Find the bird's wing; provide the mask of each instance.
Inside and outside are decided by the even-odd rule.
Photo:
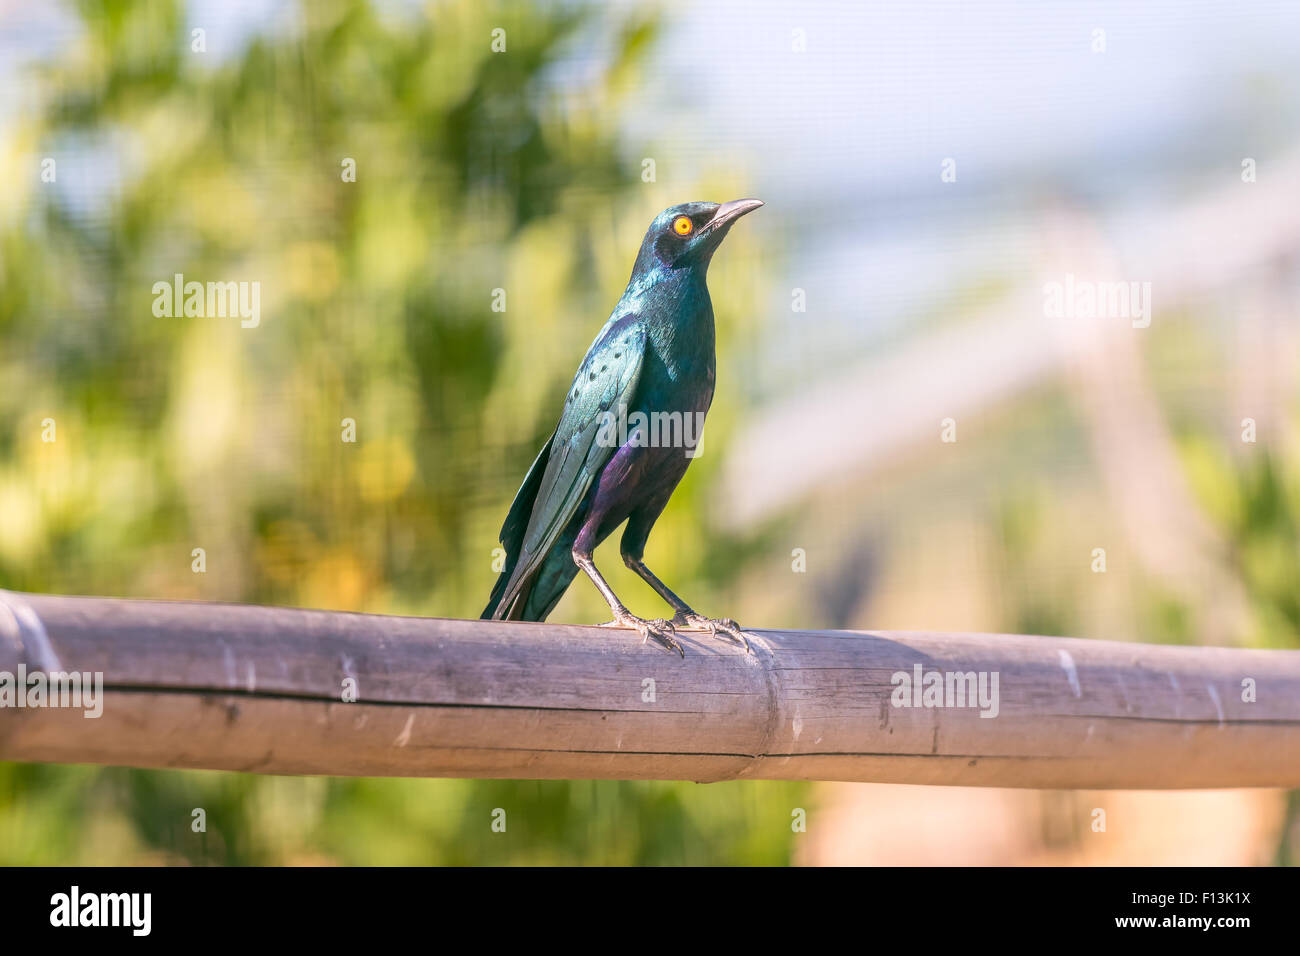
[[[646,333],[637,315],[629,315],[609,324],[590,349],[566,395],[564,411],[550,444],[549,458],[539,484],[517,562],[493,615],[497,619],[505,616],[580,505],[591,484],[617,448],[617,441],[597,440],[603,428],[608,432],[607,411],[617,418],[621,406],[630,406],[640,377],[646,346]]]

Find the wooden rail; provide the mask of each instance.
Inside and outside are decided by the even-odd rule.
[[[707,636],[684,635],[685,659],[644,644],[630,631],[564,625],[407,618],[276,608],[0,593],[0,681],[19,669],[103,673],[102,717],[85,717],[84,709],[0,707],[0,760],[223,769],[263,773],[527,778],[802,779],[1053,788],[1169,788],[1300,786],[1300,652],[1178,647],[1026,636],[924,633],[751,631],[752,654]],[[903,689],[899,677],[933,672],[947,683],[951,674],[984,675],[985,700],[933,707]]]

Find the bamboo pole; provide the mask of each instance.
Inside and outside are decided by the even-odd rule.
[[[4,675],[26,671],[102,673],[102,716],[86,717],[84,709],[0,706],[0,760],[222,769],[259,773],[563,779],[802,779],[1040,788],[1182,788],[1300,786],[1300,652],[1164,646],[1060,638],[947,633],[749,631],[753,653],[703,635],[683,634],[684,660],[624,630],[561,625],[394,617],[263,607],[0,593],[0,702]],[[934,673],[943,684],[939,700],[903,686],[919,674],[922,692]],[[956,698],[974,680],[975,701]]]

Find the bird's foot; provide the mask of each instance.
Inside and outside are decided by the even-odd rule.
[[[753,653],[749,643],[737,622],[731,619],[711,619],[692,611],[678,611],[670,623],[673,627],[694,630],[706,630],[713,636],[722,636],[744,647],[747,653]]]
[[[670,651],[675,651],[684,658],[684,651],[681,645],[673,638],[674,626],[670,621],[663,619],[646,620],[635,616],[628,612],[615,613],[615,619],[602,625],[604,627],[618,627],[636,630],[643,636],[643,644],[651,638]]]

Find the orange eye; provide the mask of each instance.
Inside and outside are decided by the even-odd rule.
[[[685,236],[690,235],[694,227],[692,221],[686,216],[679,216],[674,221],[672,227],[675,233],[681,236]]]

